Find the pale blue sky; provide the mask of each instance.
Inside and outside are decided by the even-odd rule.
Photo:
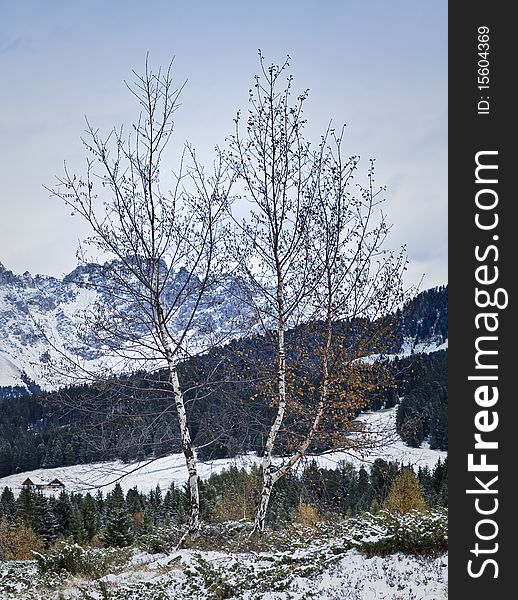
[[[83,155],[79,139],[84,129],[84,116],[102,129],[133,121],[136,108],[123,83],[133,70],[141,71],[148,50],[153,66],[166,65],[173,55],[178,82],[188,79],[178,114],[175,141],[178,147],[187,139],[196,147],[202,159],[210,160],[212,149],[230,133],[235,110],[246,107],[247,92],[258,69],[257,48],[261,48],[269,63],[282,61],[290,53],[296,89],[311,88],[307,107],[308,135],[316,141],[330,119],[337,125],[347,123],[346,154],[360,154],[365,166],[371,156],[377,159],[377,183],[388,185],[386,210],[393,225],[392,245],[407,243],[411,260],[410,279],[415,282],[425,273],[423,288],[447,282],[447,1],[402,0],[297,0],[250,2],[243,1],[115,0],[0,0],[0,262],[17,273],[28,271],[60,276],[75,267],[75,249],[85,230],[56,199],[51,199],[42,185],[52,185],[55,175],[61,174],[64,160],[76,166]]]

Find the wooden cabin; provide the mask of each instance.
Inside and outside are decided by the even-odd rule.
[[[56,490],[61,490],[65,488],[65,485],[57,478],[48,483],[46,487],[49,489]]]
[[[47,489],[56,491],[57,490],[61,490],[65,488],[65,484],[64,484],[57,478],[48,483],[37,481],[34,479],[28,478],[22,482],[21,487],[26,489],[37,490],[43,490]]]

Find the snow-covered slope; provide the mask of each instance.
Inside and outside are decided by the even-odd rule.
[[[0,600],[40,600],[116,598],[120,600],[155,600],[162,598],[181,600],[206,600],[210,598],[230,598],[236,600],[306,600],[310,598],[322,600],[444,600],[448,597],[448,554],[444,553],[427,556],[415,556],[399,553],[368,558],[354,549],[345,550],[343,537],[331,538],[325,541],[316,539],[314,531],[302,543],[299,539],[295,547],[288,551],[277,550],[235,553],[201,549],[185,549],[166,554],[133,553],[126,563],[113,565],[111,572],[99,578],[89,578],[69,575],[66,571],[41,573],[35,561],[0,561]],[[91,555],[102,556],[103,550],[90,550]],[[100,592],[100,582],[106,590]]]
[[[172,482],[183,483],[188,479],[183,454],[172,454],[156,460],[127,464],[117,461],[35,470],[0,478],[0,490],[6,486],[19,491],[22,482],[28,477],[35,482],[47,483],[56,478],[63,482],[69,491],[87,491],[99,488],[105,491],[110,491],[118,481],[125,491],[137,486],[142,492],[148,492],[159,484],[162,489],[167,489]],[[334,469],[342,461],[353,463],[357,467],[363,464],[367,469],[376,458],[408,464],[415,468],[427,466],[431,468],[441,459],[445,459],[448,452],[430,449],[425,445],[421,448],[411,448],[405,445],[395,430],[396,407],[382,411],[362,414],[358,420],[364,424],[365,433],[375,435],[374,445],[378,447],[374,450],[366,448],[363,452],[336,451],[313,457],[307,457],[306,461],[315,460],[320,467]],[[259,464],[261,459],[254,454],[231,459],[220,459],[200,464],[198,469],[200,477],[207,478],[213,473],[218,473],[232,465],[249,468],[254,464]],[[277,458],[275,462],[279,463],[283,459]]]
[[[46,387],[45,366],[50,355],[55,354],[52,348],[52,343],[63,350],[82,349],[78,337],[78,329],[82,311],[95,300],[95,292],[80,288],[77,284],[39,275],[32,277],[28,272],[18,277],[0,265],[0,337],[2,341],[0,348],[0,387],[11,386],[27,389],[27,378],[42,387]]]
[[[359,359],[362,363],[369,364],[374,364],[376,361],[385,360],[391,361],[397,359],[401,359],[420,354],[427,354],[448,349],[448,339],[444,340],[440,339],[432,339],[425,343],[423,342],[416,343],[412,338],[405,337],[400,351],[396,354],[372,354]]]
[[[0,263],[0,388],[9,386],[27,390],[27,380],[33,381],[45,390],[65,384],[63,380],[53,383],[48,365],[50,359],[59,360],[60,353],[73,357],[87,368],[99,366],[104,360],[105,350],[90,339],[87,341],[81,330],[84,319],[96,303],[103,300],[103,289],[110,289],[105,283],[110,271],[109,267],[93,264],[79,267],[62,279],[39,275],[33,276],[27,272],[22,275],[15,275]],[[241,325],[246,317],[242,303],[237,302],[235,292],[239,283],[234,277],[228,276],[211,287],[210,293],[204,299],[196,322],[198,339],[207,339],[216,332],[226,334],[230,326],[235,327],[236,321]],[[194,281],[192,298],[188,297],[177,317],[178,326],[189,314],[190,306],[197,298]],[[170,288],[165,290],[165,295],[176,295],[175,287],[182,286],[184,274],[181,269],[172,280]],[[128,306],[128,312],[136,309]]]
[[[10,358],[1,354],[0,351],[0,387],[17,386],[22,386],[26,388],[25,384],[22,379],[22,374],[19,368],[14,364]]]

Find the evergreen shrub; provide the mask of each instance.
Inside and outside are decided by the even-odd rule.
[[[57,545],[53,550],[47,553],[33,552],[33,556],[37,562],[38,568],[41,573],[66,571],[73,575],[81,575],[93,578],[97,578],[102,576],[113,570],[113,568],[126,562],[129,557],[129,552],[106,548],[102,549],[92,548],[84,548],[77,544],[62,543]]]

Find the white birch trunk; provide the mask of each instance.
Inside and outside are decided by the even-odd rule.
[[[289,472],[306,453],[311,443],[314,439],[324,412],[328,393],[329,381],[329,373],[328,362],[331,350],[332,332],[332,325],[330,303],[328,307],[327,328],[325,353],[323,359],[323,377],[320,400],[310,429],[306,437],[297,450],[283,466],[277,471],[274,483]]]
[[[329,381],[328,360],[331,346],[332,330],[332,322],[328,312],[328,319],[325,354],[323,361],[323,378],[321,396],[313,422],[308,434],[297,450],[283,466],[276,470],[273,469],[272,460],[273,445],[280,429],[286,408],[286,386],[285,382],[286,370],[285,361],[284,330],[279,324],[279,368],[278,375],[279,405],[276,419],[270,431],[262,461],[263,475],[263,486],[260,500],[256,515],[253,532],[264,532],[266,515],[273,487],[277,481],[286,475],[306,453],[316,434],[325,409],[325,403],[327,399]]]
[[[181,390],[175,365],[170,365],[169,368],[180,429],[182,449],[185,459],[188,472],[188,483],[190,495],[190,515],[188,527],[189,534],[193,537],[197,536],[199,532],[199,498],[198,477],[195,458],[192,446],[192,442],[188,426],[183,394]]]
[[[178,419],[182,448],[188,472],[188,484],[190,495],[190,514],[188,526],[188,532],[191,537],[197,537],[199,533],[199,496],[198,477],[196,465],[196,459],[193,451],[192,442],[188,426],[184,400],[179,380],[174,356],[169,343],[163,316],[163,311],[160,302],[157,302],[157,307],[158,321],[160,337],[166,356]]]
[[[306,453],[311,443],[314,439],[324,412],[325,401],[327,396],[326,385],[323,386],[322,395],[311,428],[308,434],[295,453],[290,458],[276,473],[275,479],[274,483],[289,472]]]
[[[277,480],[276,474],[273,470],[272,459],[272,454],[274,445],[282,424],[286,408],[286,363],[284,333],[284,323],[280,319],[278,327],[278,372],[277,376],[278,394],[278,406],[276,418],[270,429],[265,448],[262,461],[263,485],[259,504],[256,514],[253,532],[263,532],[265,527],[265,520],[273,486]]]
[[[263,468],[263,487],[254,525],[254,531],[263,532],[265,527],[265,519],[273,487],[277,481],[286,475],[306,453],[309,446],[314,438],[324,411],[325,401],[327,395],[326,386],[323,386],[322,397],[310,430],[307,436],[298,449],[282,467],[274,471],[272,468],[270,453],[269,468],[268,473],[264,472],[264,465]]]

